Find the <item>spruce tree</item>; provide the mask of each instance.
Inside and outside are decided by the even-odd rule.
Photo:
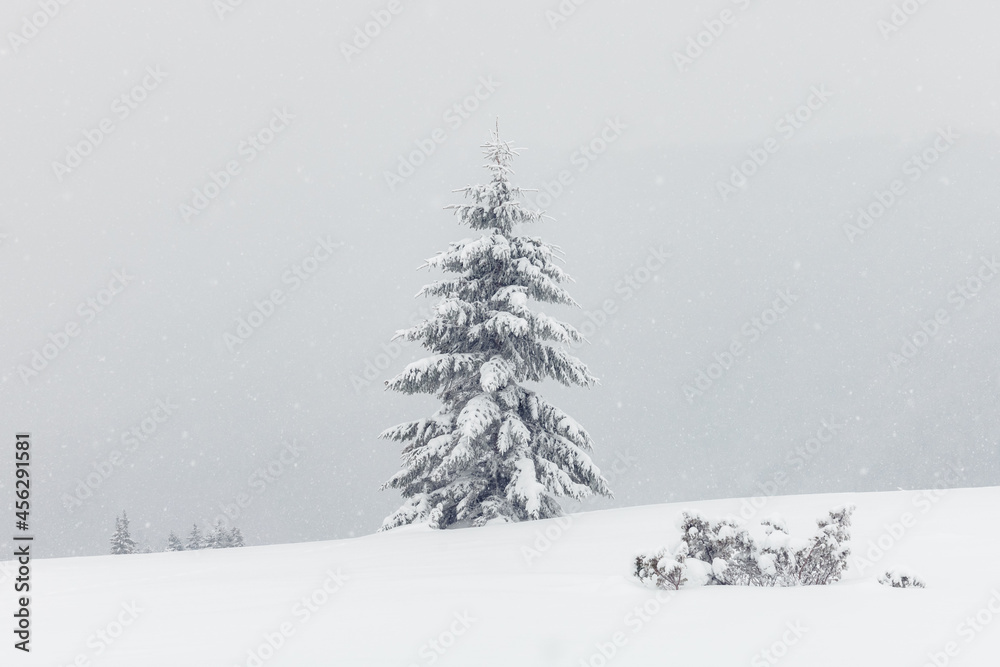
[[[424,266],[454,275],[425,286],[418,295],[440,298],[430,318],[393,337],[419,342],[433,355],[411,364],[385,385],[399,393],[434,393],[442,405],[432,417],[409,422],[385,430],[380,437],[404,443],[402,469],[381,487],[399,489],[406,502],[383,522],[382,531],[423,520],[440,529],[454,524],[482,526],[491,520],[518,521],[562,516],[558,497],[582,499],[593,494],[612,496],[606,481],[590,458],[593,440],[581,425],[523,384],[551,378],[565,385],[593,386],[597,379],[564,346],[584,340],[575,327],[529,308],[530,301],[578,306],[561,285],[570,278],[557,264],[558,248],[515,231],[520,224],[540,222],[544,214],[521,204],[522,191],[509,182],[515,150],[496,131],[483,147],[491,182],[462,188],[468,203],[451,206],[461,223],[481,233],[479,237],[451,243],[447,250],[426,261]]]
[[[177,535],[171,530],[167,540],[167,545],[165,551],[169,552],[180,551],[185,550],[183,544]]]
[[[215,549],[232,547],[230,532],[225,527],[222,520],[217,519],[212,532],[207,541],[207,547]]]
[[[186,550],[197,550],[205,548],[207,546],[206,541],[196,523],[195,523],[185,545]]]
[[[245,547],[244,539],[239,529],[235,527],[233,527],[229,534],[229,546],[234,547]]]
[[[116,526],[115,531],[110,541],[111,545],[111,554],[115,555],[132,554],[136,552],[136,545],[129,533],[129,522],[126,514],[124,510],[121,518],[116,517]]]

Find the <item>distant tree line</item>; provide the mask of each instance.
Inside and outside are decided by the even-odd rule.
[[[203,533],[195,523],[186,541],[182,541],[172,530],[167,539],[166,552],[239,547],[245,546],[244,539],[238,527],[227,529],[219,519],[208,533]],[[122,516],[116,518],[115,530],[110,540],[111,549],[110,554],[117,555],[153,552],[149,547],[139,548],[131,536],[129,529],[129,521],[124,510]]]

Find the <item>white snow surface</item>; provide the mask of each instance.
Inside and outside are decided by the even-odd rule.
[[[676,516],[690,508],[712,518],[749,513],[750,503],[741,499],[657,505],[574,514],[563,519],[442,531],[416,526],[348,540],[191,552],[38,560],[32,568],[33,651],[3,665],[199,666],[476,666],[685,665],[873,666],[942,664],[996,666],[1000,652],[1000,612],[1000,580],[1000,488],[770,497],[752,518],[753,523],[776,512],[786,519],[791,535],[808,535],[830,507],[855,503],[851,566],[842,582],[826,587],[778,588],[703,587],[658,594],[630,576],[634,555],[677,542]],[[876,577],[890,567],[906,567],[927,582],[927,589],[893,589],[877,584]],[[869,566],[856,560],[881,540],[884,553]],[[11,560],[0,571],[5,591],[10,589]],[[109,646],[96,634],[117,635]],[[301,600],[311,597],[315,609],[308,612]],[[267,635],[280,647],[270,651]],[[119,629],[119,617],[132,623]]]

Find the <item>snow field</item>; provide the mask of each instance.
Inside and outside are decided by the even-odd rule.
[[[1000,542],[993,527],[1000,523],[1000,488],[768,497],[752,520],[779,513],[794,536],[808,534],[830,507],[855,503],[851,565],[843,581],[828,587],[776,588],[702,587],[670,592],[643,588],[630,576],[633,556],[677,541],[676,518],[687,508],[714,518],[738,515],[746,499],[702,501],[589,512],[551,520],[442,531],[413,526],[349,540],[177,553],[40,560],[33,564],[33,652],[17,664],[70,666],[175,666],[180,664],[256,667],[339,665],[379,666],[564,665],[571,667],[678,665],[886,666],[995,665],[1000,649]],[[927,589],[895,589],[877,584],[876,578],[890,567],[905,568],[927,582]],[[0,567],[0,577],[10,580],[11,562]]]

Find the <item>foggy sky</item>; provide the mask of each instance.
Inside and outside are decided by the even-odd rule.
[[[521,147],[515,183],[544,191],[566,173],[564,191],[543,205],[554,220],[526,232],[562,246],[580,310],[555,313],[580,327],[610,300],[613,312],[577,352],[603,382],[592,390],[539,389],[590,429],[617,498],[587,508],[758,494],[782,472],[781,494],[927,487],[958,465],[968,486],[999,483],[996,344],[1000,279],[959,302],[951,293],[1000,250],[998,67],[995,2],[927,3],[892,32],[893,2],[586,2],[555,23],[559,2],[407,2],[365,47],[345,58],[343,49],[388,3],[246,2],[220,17],[211,0],[172,4],[68,3],[26,39],[37,3],[17,0],[0,11],[0,152],[0,279],[4,315],[0,324],[0,438],[31,430],[35,442],[33,516],[41,555],[104,554],[117,512],[127,510],[140,539],[160,550],[170,530],[183,534],[244,494],[252,500],[235,521],[251,544],[342,538],[372,532],[401,499],[376,488],[398,470],[399,446],[375,439],[383,428],[433,412],[434,399],[386,394],[381,384],[421,352],[389,345],[391,335],[433,304],[411,298],[437,275],[414,270],[450,241],[473,235],[441,207],[458,201],[452,190],[486,178],[478,148],[494,123]],[[689,402],[683,390],[737,339],[747,348],[701,397]],[[778,147],[741,190],[723,200],[718,185],[770,139]],[[853,240],[843,228],[898,180],[905,188],[881,218]],[[234,353],[224,337],[277,289],[283,301]],[[889,357],[942,309],[948,319],[912,359],[894,369]],[[55,334],[74,324],[80,329],[36,377],[20,372]],[[62,502],[117,449],[124,458],[78,507]],[[185,205],[231,163],[239,167],[206,210],[184,218]],[[435,151],[393,189],[384,176],[428,140]],[[756,339],[746,334],[784,289],[796,301]],[[808,461],[794,453],[825,421],[843,425]],[[102,139],[70,174],[52,165],[98,130]],[[809,101],[817,88],[830,93],[790,135],[778,124]],[[700,54],[681,72],[674,55],[718,25]],[[622,130],[592,161],[581,153],[611,122]],[[957,137],[926,170],[912,162],[943,135]],[[302,266],[324,244],[341,244],[309,274]],[[661,246],[671,259],[648,275],[639,270]],[[113,297],[100,295],[123,270],[132,279]],[[3,506],[12,505],[9,473],[2,474]],[[145,422],[149,436],[122,436]],[[86,301],[111,299],[99,313]],[[632,290],[625,277],[650,279]]]

